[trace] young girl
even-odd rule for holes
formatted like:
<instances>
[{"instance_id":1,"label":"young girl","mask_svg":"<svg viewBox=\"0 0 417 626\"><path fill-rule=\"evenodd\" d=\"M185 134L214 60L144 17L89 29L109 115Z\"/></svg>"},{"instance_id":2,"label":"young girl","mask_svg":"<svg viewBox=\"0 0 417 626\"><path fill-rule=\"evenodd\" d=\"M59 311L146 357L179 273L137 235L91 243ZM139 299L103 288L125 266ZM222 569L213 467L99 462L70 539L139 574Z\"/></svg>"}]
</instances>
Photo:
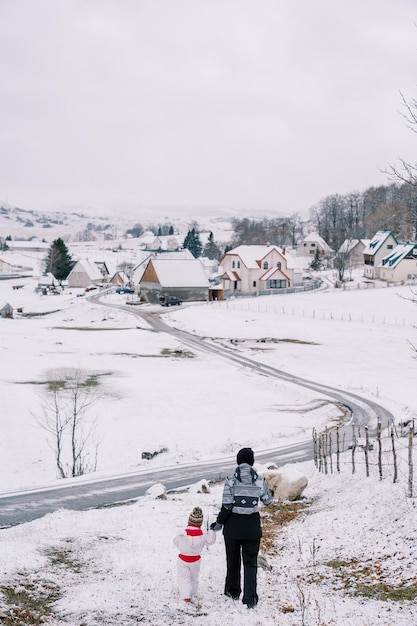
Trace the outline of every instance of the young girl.
<instances>
[{"instance_id":1,"label":"young girl","mask_svg":"<svg viewBox=\"0 0 417 626\"><path fill-rule=\"evenodd\" d=\"M205 533L202 529L203 517L203 513L200 507L194 507L189 517L187 527L176 536L173 541L175 545L179 550L177 562L178 585L180 596L184 602L189 603L189 602L198 603L197 599L201 554L204 547L215 543L216 539L216 533L210 529Z\"/></svg>"}]
</instances>

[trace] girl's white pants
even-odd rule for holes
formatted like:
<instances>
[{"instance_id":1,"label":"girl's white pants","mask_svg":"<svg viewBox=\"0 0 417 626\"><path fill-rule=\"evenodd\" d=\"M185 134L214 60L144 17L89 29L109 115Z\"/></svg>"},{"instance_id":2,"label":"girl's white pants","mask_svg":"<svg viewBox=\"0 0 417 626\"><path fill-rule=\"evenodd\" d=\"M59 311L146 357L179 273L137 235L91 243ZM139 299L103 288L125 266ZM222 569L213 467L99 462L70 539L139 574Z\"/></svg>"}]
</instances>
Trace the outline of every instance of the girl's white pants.
<instances>
[{"instance_id":1,"label":"girl's white pants","mask_svg":"<svg viewBox=\"0 0 417 626\"><path fill-rule=\"evenodd\" d=\"M197 594L198 590L199 575L201 559L197 561L189 563L184 561L178 557L177 560L177 564L178 586L181 599L191 598Z\"/></svg>"}]
</instances>

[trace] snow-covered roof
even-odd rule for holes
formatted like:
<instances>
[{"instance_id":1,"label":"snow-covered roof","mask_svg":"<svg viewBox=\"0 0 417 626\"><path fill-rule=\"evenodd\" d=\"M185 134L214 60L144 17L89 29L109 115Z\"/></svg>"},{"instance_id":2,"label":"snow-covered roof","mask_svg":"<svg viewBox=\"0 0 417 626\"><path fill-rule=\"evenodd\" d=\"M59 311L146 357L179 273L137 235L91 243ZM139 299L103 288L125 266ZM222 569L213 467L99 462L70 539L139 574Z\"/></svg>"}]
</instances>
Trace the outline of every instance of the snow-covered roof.
<instances>
[{"instance_id":1,"label":"snow-covered roof","mask_svg":"<svg viewBox=\"0 0 417 626\"><path fill-rule=\"evenodd\" d=\"M23 240L8 240L7 245L10 249L23 250L30 250L39 251L48 250L50 246L48 243L34 240L29 241Z\"/></svg>"},{"instance_id":2,"label":"snow-covered roof","mask_svg":"<svg viewBox=\"0 0 417 626\"><path fill-rule=\"evenodd\" d=\"M357 245L361 244L366 248L369 244L371 240L369 239L350 239L348 238L343 242L339 249L339 252L344 253L350 253Z\"/></svg>"},{"instance_id":3,"label":"snow-covered roof","mask_svg":"<svg viewBox=\"0 0 417 626\"><path fill-rule=\"evenodd\" d=\"M154 257L162 260L167 259L193 259L195 258L191 252L188 248L183 248L185 249L166 251L156 252Z\"/></svg>"},{"instance_id":4,"label":"snow-covered roof","mask_svg":"<svg viewBox=\"0 0 417 626\"><path fill-rule=\"evenodd\" d=\"M316 232L310 232L303 240L303 242L312 242L316 243L323 249L331 252L331 248L323 238Z\"/></svg>"},{"instance_id":5,"label":"snow-covered roof","mask_svg":"<svg viewBox=\"0 0 417 626\"><path fill-rule=\"evenodd\" d=\"M71 272L71 273L84 272L91 280L102 279L102 275L99 269L96 264L88 259L81 259L77 261L77 262Z\"/></svg>"},{"instance_id":6,"label":"snow-covered roof","mask_svg":"<svg viewBox=\"0 0 417 626\"><path fill-rule=\"evenodd\" d=\"M396 246L382 261L378 267L388 267L393 268L397 267L402 260L410 253L411 253L413 249L417 249L417 244L411 243L401 243Z\"/></svg>"},{"instance_id":7,"label":"snow-covered roof","mask_svg":"<svg viewBox=\"0 0 417 626\"><path fill-rule=\"evenodd\" d=\"M54 275L50 272L45 272L39 279L39 285L45 285L49 286L50 285L52 286L58 284L58 282Z\"/></svg>"},{"instance_id":8,"label":"snow-covered roof","mask_svg":"<svg viewBox=\"0 0 417 626\"><path fill-rule=\"evenodd\" d=\"M374 255L381 247L390 236L396 241L394 234L390 231L378 231L371 240L365 249L364 254L370 255Z\"/></svg>"},{"instance_id":9,"label":"snow-covered roof","mask_svg":"<svg viewBox=\"0 0 417 626\"><path fill-rule=\"evenodd\" d=\"M293 269L299 268L295 257L291 254L286 254L285 251L277 246L269 245L241 245L225 254L231 256L237 255L248 269L259 269L261 265L262 260L273 250L277 251L279 255L285 258L288 268Z\"/></svg>"},{"instance_id":10,"label":"snow-covered roof","mask_svg":"<svg viewBox=\"0 0 417 626\"><path fill-rule=\"evenodd\" d=\"M151 261L160 283L163 287L209 287L209 282L203 267L198 259L160 259L158 258Z\"/></svg>"},{"instance_id":11,"label":"snow-covered roof","mask_svg":"<svg viewBox=\"0 0 417 626\"><path fill-rule=\"evenodd\" d=\"M148 244L152 244L156 241L160 242L161 240L161 238L160 237L153 234L149 234L151 235L142 235L142 236L138 238L138 240L140 244L144 243Z\"/></svg>"}]
</instances>

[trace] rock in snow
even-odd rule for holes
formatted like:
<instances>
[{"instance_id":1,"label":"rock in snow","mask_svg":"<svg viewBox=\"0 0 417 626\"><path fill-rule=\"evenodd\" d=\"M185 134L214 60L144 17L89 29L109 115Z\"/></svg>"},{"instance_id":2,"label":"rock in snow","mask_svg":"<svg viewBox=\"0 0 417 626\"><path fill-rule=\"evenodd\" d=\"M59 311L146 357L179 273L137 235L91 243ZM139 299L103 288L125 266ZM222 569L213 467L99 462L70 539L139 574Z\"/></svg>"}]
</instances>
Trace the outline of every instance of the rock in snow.
<instances>
[{"instance_id":1,"label":"rock in snow","mask_svg":"<svg viewBox=\"0 0 417 626\"><path fill-rule=\"evenodd\" d=\"M308 484L308 480L306 476L297 470L289 466L285 466L276 470L268 470L263 473L263 475L274 498L274 499L289 500L294 500L299 498Z\"/></svg>"}]
</instances>

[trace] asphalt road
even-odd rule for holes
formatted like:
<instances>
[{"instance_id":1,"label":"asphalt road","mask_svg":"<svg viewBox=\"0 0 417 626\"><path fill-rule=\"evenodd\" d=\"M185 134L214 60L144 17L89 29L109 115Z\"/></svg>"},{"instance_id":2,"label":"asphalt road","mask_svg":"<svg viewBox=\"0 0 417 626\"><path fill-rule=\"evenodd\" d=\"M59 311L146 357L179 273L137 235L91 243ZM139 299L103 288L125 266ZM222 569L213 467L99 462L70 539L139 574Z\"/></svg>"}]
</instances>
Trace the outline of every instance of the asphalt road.
<instances>
[{"instance_id":1,"label":"asphalt road","mask_svg":"<svg viewBox=\"0 0 417 626\"><path fill-rule=\"evenodd\" d=\"M167 490L176 489L204 480L221 480L235 468L235 456L204 463L177 465L157 470L143 470L119 476L98 479L82 477L68 481L62 481L58 486L10 493L0 494L0 528L5 528L36 519L61 508L80 510L110 506L120 503L132 501L145 494L148 488L157 483L162 483ZM151 314L136 307L112 304L117 308L122 308L144 319L156 332L165 332L173 335L182 343L194 349L207 352L228 360L240 366L249 368L260 375L279 378L286 381L318 392L343 407L348 417L348 421L360 427L369 426L371 435L378 419L385 426L393 421L393 415L383 407L374 402L351 393L292 375L244 356L237 351L168 326L160 318L157 310ZM290 462L300 462L313 458L313 449L312 440L308 439L294 444L263 451L256 451L256 459L263 463L275 463L278 467Z\"/></svg>"},{"instance_id":2,"label":"asphalt road","mask_svg":"<svg viewBox=\"0 0 417 626\"><path fill-rule=\"evenodd\" d=\"M60 509L83 510L110 506L135 500L144 494L148 488L161 482L167 490L176 489L204 480L221 480L235 469L235 456L205 463L189 465L178 465L158 470L143 471L107 478L86 480L82 478L72 480L65 484L64 482L57 487L44 488L0 495L0 528L5 528L33 520ZM312 453L311 442L309 446L299 443L284 447L278 451L273 450L256 453L256 458L261 462L274 462L279 466L291 461L302 461L311 458Z\"/></svg>"}]
</instances>

